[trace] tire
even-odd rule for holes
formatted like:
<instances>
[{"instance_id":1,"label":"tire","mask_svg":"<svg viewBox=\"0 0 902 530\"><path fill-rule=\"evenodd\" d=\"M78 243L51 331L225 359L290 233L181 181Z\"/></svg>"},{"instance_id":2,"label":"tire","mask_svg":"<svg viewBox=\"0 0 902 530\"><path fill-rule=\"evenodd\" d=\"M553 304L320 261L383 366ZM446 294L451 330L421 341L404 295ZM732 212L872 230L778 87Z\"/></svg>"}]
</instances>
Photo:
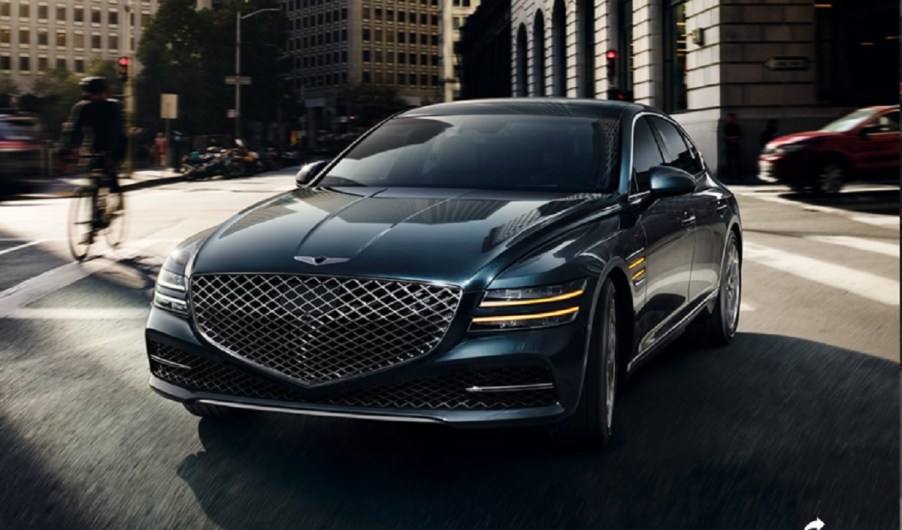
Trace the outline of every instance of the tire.
<instances>
[{"instance_id":1,"label":"tire","mask_svg":"<svg viewBox=\"0 0 902 530\"><path fill-rule=\"evenodd\" d=\"M828 196L837 194L845 184L848 175L845 166L840 162L831 160L820 165L816 173L813 187L813 191L819 195Z\"/></svg>"},{"instance_id":2,"label":"tire","mask_svg":"<svg viewBox=\"0 0 902 530\"><path fill-rule=\"evenodd\" d=\"M576 410L551 432L558 445L570 450L595 451L600 450L609 440L613 432L613 421L617 392L622 373L623 348L622 333L623 326L618 320L623 317L623 312L618 311L616 288L609 277L602 286L591 328L591 334L583 387Z\"/></svg>"},{"instance_id":3,"label":"tire","mask_svg":"<svg viewBox=\"0 0 902 530\"><path fill-rule=\"evenodd\" d=\"M119 247L125 238L127 227L127 223L124 196L121 192L115 193L110 193L106 200L113 203L108 205L111 209L107 214L103 233L109 247L115 249Z\"/></svg>"},{"instance_id":4,"label":"tire","mask_svg":"<svg viewBox=\"0 0 902 530\"><path fill-rule=\"evenodd\" d=\"M722 346L730 343L736 335L740 313L741 297L741 261L737 234L731 231L726 244L719 285L719 290L713 310L709 313L702 313L699 329L705 341L713 346Z\"/></svg>"},{"instance_id":5,"label":"tire","mask_svg":"<svg viewBox=\"0 0 902 530\"><path fill-rule=\"evenodd\" d=\"M70 208L67 228L69 248L74 260L83 261L87 256L94 239L93 212L97 188L93 186L84 186L75 191Z\"/></svg>"},{"instance_id":6,"label":"tire","mask_svg":"<svg viewBox=\"0 0 902 530\"><path fill-rule=\"evenodd\" d=\"M232 418L235 414L235 412L232 408L198 402L195 401L183 403L184 408L190 413L199 417L215 420L224 420Z\"/></svg>"}]
</instances>

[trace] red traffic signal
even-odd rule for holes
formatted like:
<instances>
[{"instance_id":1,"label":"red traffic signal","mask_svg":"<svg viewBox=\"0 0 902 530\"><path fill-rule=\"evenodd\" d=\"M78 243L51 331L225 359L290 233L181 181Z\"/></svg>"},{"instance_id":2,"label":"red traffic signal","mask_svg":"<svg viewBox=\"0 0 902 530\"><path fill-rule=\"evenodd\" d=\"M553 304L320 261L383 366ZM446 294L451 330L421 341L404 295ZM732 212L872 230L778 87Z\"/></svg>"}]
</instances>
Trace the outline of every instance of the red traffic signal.
<instances>
[{"instance_id":1,"label":"red traffic signal","mask_svg":"<svg viewBox=\"0 0 902 530\"><path fill-rule=\"evenodd\" d=\"M128 79L130 58L126 56L118 57L118 67L119 79L124 82Z\"/></svg>"},{"instance_id":2,"label":"red traffic signal","mask_svg":"<svg viewBox=\"0 0 902 530\"><path fill-rule=\"evenodd\" d=\"M615 60L617 57L617 51L612 49L606 51L606 57L609 61L611 60Z\"/></svg>"},{"instance_id":3,"label":"red traffic signal","mask_svg":"<svg viewBox=\"0 0 902 530\"><path fill-rule=\"evenodd\" d=\"M607 62L607 79L612 83L616 75L616 66L617 50L610 49L606 51L605 55Z\"/></svg>"}]
</instances>

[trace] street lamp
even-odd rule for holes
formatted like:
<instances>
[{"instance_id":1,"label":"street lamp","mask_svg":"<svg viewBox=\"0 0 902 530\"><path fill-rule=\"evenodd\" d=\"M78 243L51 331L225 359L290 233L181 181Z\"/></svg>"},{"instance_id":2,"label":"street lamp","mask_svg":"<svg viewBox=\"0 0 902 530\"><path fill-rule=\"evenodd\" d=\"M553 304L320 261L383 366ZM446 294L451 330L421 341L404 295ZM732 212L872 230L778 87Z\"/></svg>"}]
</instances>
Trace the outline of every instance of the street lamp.
<instances>
[{"instance_id":1,"label":"street lamp","mask_svg":"<svg viewBox=\"0 0 902 530\"><path fill-rule=\"evenodd\" d=\"M241 33L241 21L263 12L272 11L279 12L280 8L263 8L244 15L239 11L236 12L236 35L235 58L235 102L234 106L235 116L235 139L240 138L240 118L241 114L240 107L240 92L241 88L240 65Z\"/></svg>"}]
</instances>

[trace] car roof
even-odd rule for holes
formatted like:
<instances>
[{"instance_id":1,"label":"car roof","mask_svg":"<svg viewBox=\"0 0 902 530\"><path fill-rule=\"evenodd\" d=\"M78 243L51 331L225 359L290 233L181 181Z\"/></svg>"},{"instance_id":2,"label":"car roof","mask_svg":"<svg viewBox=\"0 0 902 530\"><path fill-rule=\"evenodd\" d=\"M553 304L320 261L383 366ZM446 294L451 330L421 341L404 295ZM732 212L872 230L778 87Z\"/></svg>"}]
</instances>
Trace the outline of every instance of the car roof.
<instances>
[{"instance_id":1,"label":"car roof","mask_svg":"<svg viewBox=\"0 0 902 530\"><path fill-rule=\"evenodd\" d=\"M464 115L521 115L575 117L601 117L618 118L632 115L641 111L660 112L650 107L640 104L618 101L589 99L532 97L534 98L506 98L463 100L420 107L401 113L398 117L410 117Z\"/></svg>"}]
</instances>

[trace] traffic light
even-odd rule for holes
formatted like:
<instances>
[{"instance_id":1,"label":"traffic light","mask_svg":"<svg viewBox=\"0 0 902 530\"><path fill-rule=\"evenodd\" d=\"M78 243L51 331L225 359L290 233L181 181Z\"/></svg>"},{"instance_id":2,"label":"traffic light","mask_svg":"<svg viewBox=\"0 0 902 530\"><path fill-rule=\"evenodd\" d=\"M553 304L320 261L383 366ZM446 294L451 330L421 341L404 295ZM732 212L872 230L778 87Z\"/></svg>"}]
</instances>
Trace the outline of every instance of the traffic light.
<instances>
[{"instance_id":1,"label":"traffic light","mask_svg":"<svg viewBox=\"0 0 902 530\"><path fill-rule=\"evenodd\" d=\"M129 73L129 68L130 58L126 56L123 56L118 58L118 63L119 81L123 82L127 81Z\"/></svg>"},{"instance_id":2,"label":"traffic light","mask_svg":"<svg viewBox=\"0 0 902 530\"><path fill-rule=\"evenodd\" d=\"M617 51L612 49L608 49L605 55L606 59L607 71L607 77L609 82L613 82L616 75L616 67Z\"/></svg>"}]
</instances>

